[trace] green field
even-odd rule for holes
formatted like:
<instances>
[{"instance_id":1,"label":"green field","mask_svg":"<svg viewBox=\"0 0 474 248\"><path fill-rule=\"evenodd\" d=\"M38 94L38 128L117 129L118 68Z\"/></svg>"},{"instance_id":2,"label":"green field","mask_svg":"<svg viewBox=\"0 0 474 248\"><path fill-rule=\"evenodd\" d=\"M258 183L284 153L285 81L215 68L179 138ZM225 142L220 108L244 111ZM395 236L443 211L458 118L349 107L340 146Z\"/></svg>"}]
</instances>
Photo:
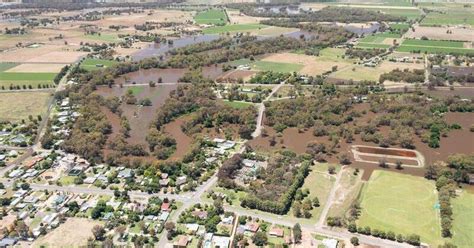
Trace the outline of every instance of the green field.
<instances>
[{"instance_id":1,"label":"green field","mask_svg":"<svg viewBox=\"0 0 474 248\"><path fill-rule=\"evenodd\" d=\"M3 72L12 68L20 64L17 63L1 62L0 63L0 72Z\"/></svg>"},{"instance_id":2,"label":"green field","mask_svg":"<svg viewBox=\"0 0 474 248\"><path fill-rule=\"evenodd\" d=\"M271 62L265 61L257 61L252 64L252 68L257 70L266 71L282 72L283 73L297 72L303 68L303 65L290 63Z\"/></svg>"},{"instance_id":3,"label":"green field","mask_svg":"<svg viewBox=\"0 0 474 248\"><path fill-rule=\"evenodd\" d=\"M111 60L98 59L86 58L81 64L81 68L82 68L89 71L103 69L101 68L108 67L109 67L118 63L117 61ZM100 64L104 66L105 67L97 67L98 64Z\"/></svg>"},{"instance_id":4,"label":"green field","mask_svg":"<svg viewBox=\"0 0 474 248\"><path fill-rule=\"evenodd\" d=\"M246 32L261 29L269 26L261 24L233 24L231 25L219 26L211 27L204 29L203 32L205 34L213 34L231 32Z\"/></svg>"},{"instance_id":5,"label":"green field","mask_svg":"<svg viewBox=\"0 0 474 248\"><path fill-rule=\"evenodd\" d=\"M464 191L461 195L455 198L451 201L453 209L453 225L452 229L453 235L452 239L454 244L458 246L459 248L470 247L474 244L474 194L473 194Z\"/></svg>"},{"instance_id":6,"label":"green field","mask_svg":"<svg viewBox=\"0 0 474 248\"><path fill-rule=\"evenodd\" d=\"M130 86L132 87L128 87L127 89L128 90L126 91L131 90L133 95L137 96L138 95L142 92L144 91L145 87L143 86Z\"/></svg>"},{"instance_id":7,"label":"green field","mask_svg":"<svg viewBox=\"0 0 474 248\"><path fill-rule=\"evenodd\" d=\"M57 73L33 73L13 72L0 72L0 80L3 81L9 80L12 81L20 80L21 81L29 81L27 80L36 81L51 81L55 78L56 74Z\"/></svg>"},{"instance_id":8,"label":"green field","mask_svg":"<svg viewBox=\"0 0 474 248\"><path fill-rule=\"evenodd\" d=\"M466 54L474 54L474 49L464 48L464 43L457 41L451 41L429 40L424 40L408 39L403 41L401 45L397 49L397 51L404 52L413 52L418 51L422 53L445 53Z\"/></svg>"},{"instance_id":9,"label":"green field","mask_svg":"<svg viewBox=\"0 0 474 248\"><path fill-rule=\"evenodd\" d=\"M393 23L389 24L389 27L393 29L394 30L402 30L407 29L411 26L409 24L405 23Z\"/></svg>"},{"instance_id":10,"label":"green field","mask_svg":"<svg viewBox=\"0 0 474 248\"><path fill-rule=\"evenodd\" d=\"M453 25L469 25L474 26L474 10L470 9L454 8L450 8L446 9L442 9L443 13L430 12L423 20L420 25L427 26Z\"/></svg>"},{"instance_id":11,"label":"green field","mask_svg":"<svg viewBox=\"0 0 474 248\"><path fill-rule=\"evenodd\" d=\"M211 9L209 10L197 13L194 19L197 24L208 24L219 25L223 25L227 23L227 17L223 10Z\"/></svg>"},{"instance_id":12,"label":"green field","mask_svg":"<svg viewBox=\"0 0 474 248\"><path fill-rule=\"evenodd\" d=\"M15 121L20 121L23 119L27 120L29 115L36 117L38 115L43 115L47 110L47 104L51 96L51 92L9 92L7 93L0 93L0 120Z\"/></svg>"},{"instance_id":13,"label":"green field","mask_svg":"<svg viewBox=\"0 0 474 248\"><path fill-rule=\"evenodd\" d=\"M360 199L362 210L360 217L357 224L362 227L367 226L387 232L392 231L396 233L405 235L416 234L420 235L422 241L436 246L442 242L440 226L439 213L435 206L437 203L437 192L434 183L423 178L391 172L375 170L370 179L364 187Z\"/></svg>"},{"instance_id":14,"label":"green field","mask_svg":"<svg viewBox=\"0 0 474 248\"><path fill-rule=\"evenodd\" d=\"M239 101L230 101L224 100L226 101L223 101L225 105L227 105L233 108L239 109L246 108L250 106L253 106L253 104L251 103Z\"/></svg>"}]
</instances>

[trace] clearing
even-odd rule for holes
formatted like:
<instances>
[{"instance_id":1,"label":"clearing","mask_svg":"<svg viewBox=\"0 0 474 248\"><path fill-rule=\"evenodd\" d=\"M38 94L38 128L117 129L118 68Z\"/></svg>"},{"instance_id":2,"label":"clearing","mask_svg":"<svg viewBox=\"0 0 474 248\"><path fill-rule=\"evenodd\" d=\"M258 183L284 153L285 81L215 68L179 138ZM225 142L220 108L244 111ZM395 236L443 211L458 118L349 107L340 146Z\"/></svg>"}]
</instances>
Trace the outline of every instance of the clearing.
<instances>
[{"instance_id":1,"label":"clearing","mask_svg":"<svg viewBox=\"0 0 474 248\"><path fill-rule=\"evenodd\" d=\"M83 218L68 218L66 222L46 235L39 238L33 243L33 247L47 246L48 247L77 247L86 246L88 237L93 237L92 228L96 225L102 224L100 222L91 220Z\"/></svg>"}]
</instances>

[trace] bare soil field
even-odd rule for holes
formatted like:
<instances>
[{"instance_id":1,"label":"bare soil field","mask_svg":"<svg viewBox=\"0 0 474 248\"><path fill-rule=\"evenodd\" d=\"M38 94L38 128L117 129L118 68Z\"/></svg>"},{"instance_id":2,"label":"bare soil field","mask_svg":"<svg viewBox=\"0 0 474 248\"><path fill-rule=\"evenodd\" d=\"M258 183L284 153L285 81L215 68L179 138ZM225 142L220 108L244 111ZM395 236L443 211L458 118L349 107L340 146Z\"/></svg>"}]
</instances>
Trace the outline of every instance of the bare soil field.
<instances>
[{"instance_id":1,"label":"bare soil field","mask_svg":"<svg viewBox=\"0 0 474 248\"><path fill-rule=\"evenodd\" d=\"M7 62L30 63L54 63L67 64L72 63L79 59L82 56L86 55L88 53L83 52L69 51L67 51L67 46L47 45L42 45L37 48L24 48L14 49L7 52L0 53L0 61Z\"/></svg>"},{"instance_id":2,"label":"bare soil field","mask_svg":"<svg viewBox=\"0 0 474 248\"><path fill-rule=\"evenodd\" d=\"M470 28L446 27L434 27L420 26L416 26L414 31L410 29L405 35L406 38L414 38L419 39L424 36L430 39L437 40L446 40L467 41L474 42L474 29ZM447 33L448 30L451 33Z\"/></svg>"},{"instance_id":3,"label":"bare soil field","mask_svg":"<svg viewBox=\"0 0 474 248\"><path fill-rule=\"evenodd\" d=\"M227 10L228 15L230 19L230 23L233 24L247 24L258 23L262 20L265 20L269 18L258 17L254 17L245 15L241 13L237 10Z\"/></svg>"},{"instance_id":4,"label":"bare soil field","mask_svg":"<svg viewBox=\"0 0 474 248\"><path fill-rule=\"evenodd\" d=\"M372 147L367 147L363 146L361 147L356 147L357 151L364 153L372 153L381 155L385 155L400 156L412 158L416 157L416 153L412 151L395 149Z\"/></svg>"},{"instance_id":5,"label":"bare soil field","mask_svg":"<svg viewBox=\"0 0 474 248\"><path fill-rule=\"evenodd\" d=\"M101 222L91 220L82 218L68 218L66 222L46 235L41 237L34 242L32 246L35 247L45 246L50 247L81 247L86 245L88 237L93 237L92 228L96 225L101 224Z\"/></svg>"},{"instance_id":6,"label":"bare soil field","mask_svg":"<svg viewBox=\"0 0 474 248\"><path fill-rule=\"evenodd\" d=\"M299 29L295 28L291 28L279 27L271 26L269 27L268 27L257 30L250 32L252 36L253 35L270 36L277 36L279 35L291 33L299 31Z\"/></svg>"},{"instance_id":7,"label":"bare soil field","mask_svg":"<svg viewBox=\"0 0 474 248\"><path fill-rule=\"evenodd\" d=\"M49 73L57 73L67 64L32 64L24 63L26 64L21 64L6 71L7 72L30 72Z\"/></svg>"}]
</instances>

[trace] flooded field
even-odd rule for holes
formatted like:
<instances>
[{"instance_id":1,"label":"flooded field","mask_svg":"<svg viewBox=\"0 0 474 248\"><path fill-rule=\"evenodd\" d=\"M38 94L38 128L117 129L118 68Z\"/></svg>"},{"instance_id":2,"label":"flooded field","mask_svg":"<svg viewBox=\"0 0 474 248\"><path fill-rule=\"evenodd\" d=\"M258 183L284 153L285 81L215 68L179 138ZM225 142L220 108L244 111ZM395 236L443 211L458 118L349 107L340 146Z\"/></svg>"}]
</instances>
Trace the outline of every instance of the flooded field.
<instances>
[{"instance_id":1,"label":"flooded field","mask_svg":"<svg viewBox=\"0 0 474 248\"><path fill-rule=\"evenodd\" d=\"M474 132L470 132L469 128L474 122L474 115L467 113L447 113L445 117L446 121L451 124L456 123L463 127L459 130L453 130L448 133L448 137L441 137L440 148L435 149L431 148L418 137L414 136L415 149L421 153L425 158L426 165L428 165L440 160L446 160L448 156L457 153L461 153L470 154L474 153ZM325 144L328 148L332 143L328 137L314 137L312 128L300 131L296 128L287 128L281 134L277 134L273 128L266 126L265 129L269 135L265 137L260 136L255 139L250 141L249 145L254 149L266 152L269 152L274 149L288 149L300 154L306 152L307 144L311 142L315 142ZM341 140L335 149L338 154L334 155L329 154L326 158L329 163L339 163L338 155L344 153L351 154L351 145L363 145L374 146L374 144L362 141L359 135L355 135L353 142L349 144ZM355 161L353 156L349 156L352 162L351 167L364 170L363 179L365 180L369 179L372 172L377 169L382 169L377 164ZM419 176L424 176L425 172L425 168L419 168L407 167L402 170L397 170L392 166L385 170L389 170ZM375 114L369 111L363 117L357 119L357 123L364 123L373 118ZM368 104L359 104L354 108L359 111L368 110ZM383 135L387 135L390 127L381 127L380 130ZM271 146L270 142L272 136L275 136L276 145ZM414 161L402 160L409 165L413 165ZM397 162L395 161L387 160L387 162Z\"/></svg>"},{"instance_id":2,"label":"flooded field","mask_svg":"<svg viewBox=\"0 0 474 248\"><path fill-rule=\"evenodd\" d=\"M189 119L189 116L185 116L177 119L169 123L164 126L164 131L171 135L176 141L177 143L176 150L169 159L174 160L181 159L188 151L192 142L192 138L188 136L182 131L181 126L183 123Z\"/></svg>"},{"instance_id":3,"label":"flooded field","mask_svg":"<svg viewBox=\"0 0 474 248\"><path fill-rule=\"evenodd\" d=\"M203 35L189 36L173 40L173 44L155 43L149 45L145 48L131 55L134 61L138 61L147 58L155 57L160 56L165 56L167 52L173 49L183 47L188 45L197 43L202 42L209 42L217 39L220 37L217 35L211 35L207 35Z\"/></svg>"}]
</instances>

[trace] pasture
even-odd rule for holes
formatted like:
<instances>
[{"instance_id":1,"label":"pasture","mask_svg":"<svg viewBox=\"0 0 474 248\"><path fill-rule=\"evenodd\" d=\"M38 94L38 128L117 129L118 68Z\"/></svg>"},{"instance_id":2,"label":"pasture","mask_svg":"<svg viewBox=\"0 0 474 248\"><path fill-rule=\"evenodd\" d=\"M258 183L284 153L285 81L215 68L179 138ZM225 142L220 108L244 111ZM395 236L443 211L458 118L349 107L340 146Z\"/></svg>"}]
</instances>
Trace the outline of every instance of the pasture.
<instances>
[{"instance_id":1,"label":"pasture","mask_svg":"<svg viewBox=\"0 0 474 248\"><path fill-rule=\"evenodd\" d=\"M474 26L474 15L472 9L452 8L442 8L441 13L437 12L431 12L425 17L421 23L422 26L432 26L453 25L469 25Z\"/></svg>"},{"instance_id":2,"label":"pasture","mask_svg":"<svg viewBox=\"0 0 474 248\"><path fill-rule=\"evenodd\" d=\"M422 241L436 246L442 242L438 210L434 207L437 203L437 192L433 181L429 181L423 178L391 172L375 170L370 179L364 187L360 198L360 202L362 210L357 225L363 227L368 226L372 229L378 229L386 232L391 231L397 234L401 234L405 235L416 234L420 235Z\"/></svg>"},{"instance_id":3,"label":"pasture","mask_svg":"<svg viewBox=\"0 0 474 248\"><path fill-rule=\"evenodd\" d=\"M377 48L382 48L386 49L390 47L393 43L393 41L398 39L401 38L401 35L397 33L393 33L387 32L386 33L382 33L370 35L360 39L357 45L358 48L364 48L368 49Z\"/></svg>"},{"instance_id":4,"label":"pasture","mask_svg":"<svg viewBox=\"0 0 474 248\"><path fill-rule=\"evenodd\" d=\"M408 68L409 69L423 69L424 65L420 63L400 63L384 61L376 67L368 67L361 65L351 65L347 67L339 69L335 72L329 75L330 78L333 78L347 80L361 81L365 80L376 81L378 82L381 74L389 72L397 68L401 70Z\"/></svg>"},{"instance_id":5,"label":"pasture","mask_svg":"<svg viewBox=\"0 0 474 248\"><path fill-rule=\"evenodd\" d=\"M194 19L197 24L222 25L226 24L227 22L227 17L223 10L211 9L209 10L197 13Z\"/></svg>"},{"instance_id":6,"label":"pasture","mask_svg":"<svg viewBox=\"0 0 474 248\"><path fill-rule=\"evenodd\" d=\"M462 194L451 200L451 202L453 209L453 228L452 226L453 238L452 236L453 243L459 247L470 247L474 242L474 194L467 192L462 192Z\"/></svg>"},{"instance_id":7,"label":"pasture","mask_svg":"<svg viewBox=\"0 0 474 248\"><path fill-rule=\"evenodd\" d=\"M27 120L29 115L35 116L39 115L43 115L47 110L47 105L49 100L51 96L51 92L9 92L5 93L0 93L0 120L3 121L14 121L12 122L20 121L23 119Z\"/></svg>"}]
</instances>

